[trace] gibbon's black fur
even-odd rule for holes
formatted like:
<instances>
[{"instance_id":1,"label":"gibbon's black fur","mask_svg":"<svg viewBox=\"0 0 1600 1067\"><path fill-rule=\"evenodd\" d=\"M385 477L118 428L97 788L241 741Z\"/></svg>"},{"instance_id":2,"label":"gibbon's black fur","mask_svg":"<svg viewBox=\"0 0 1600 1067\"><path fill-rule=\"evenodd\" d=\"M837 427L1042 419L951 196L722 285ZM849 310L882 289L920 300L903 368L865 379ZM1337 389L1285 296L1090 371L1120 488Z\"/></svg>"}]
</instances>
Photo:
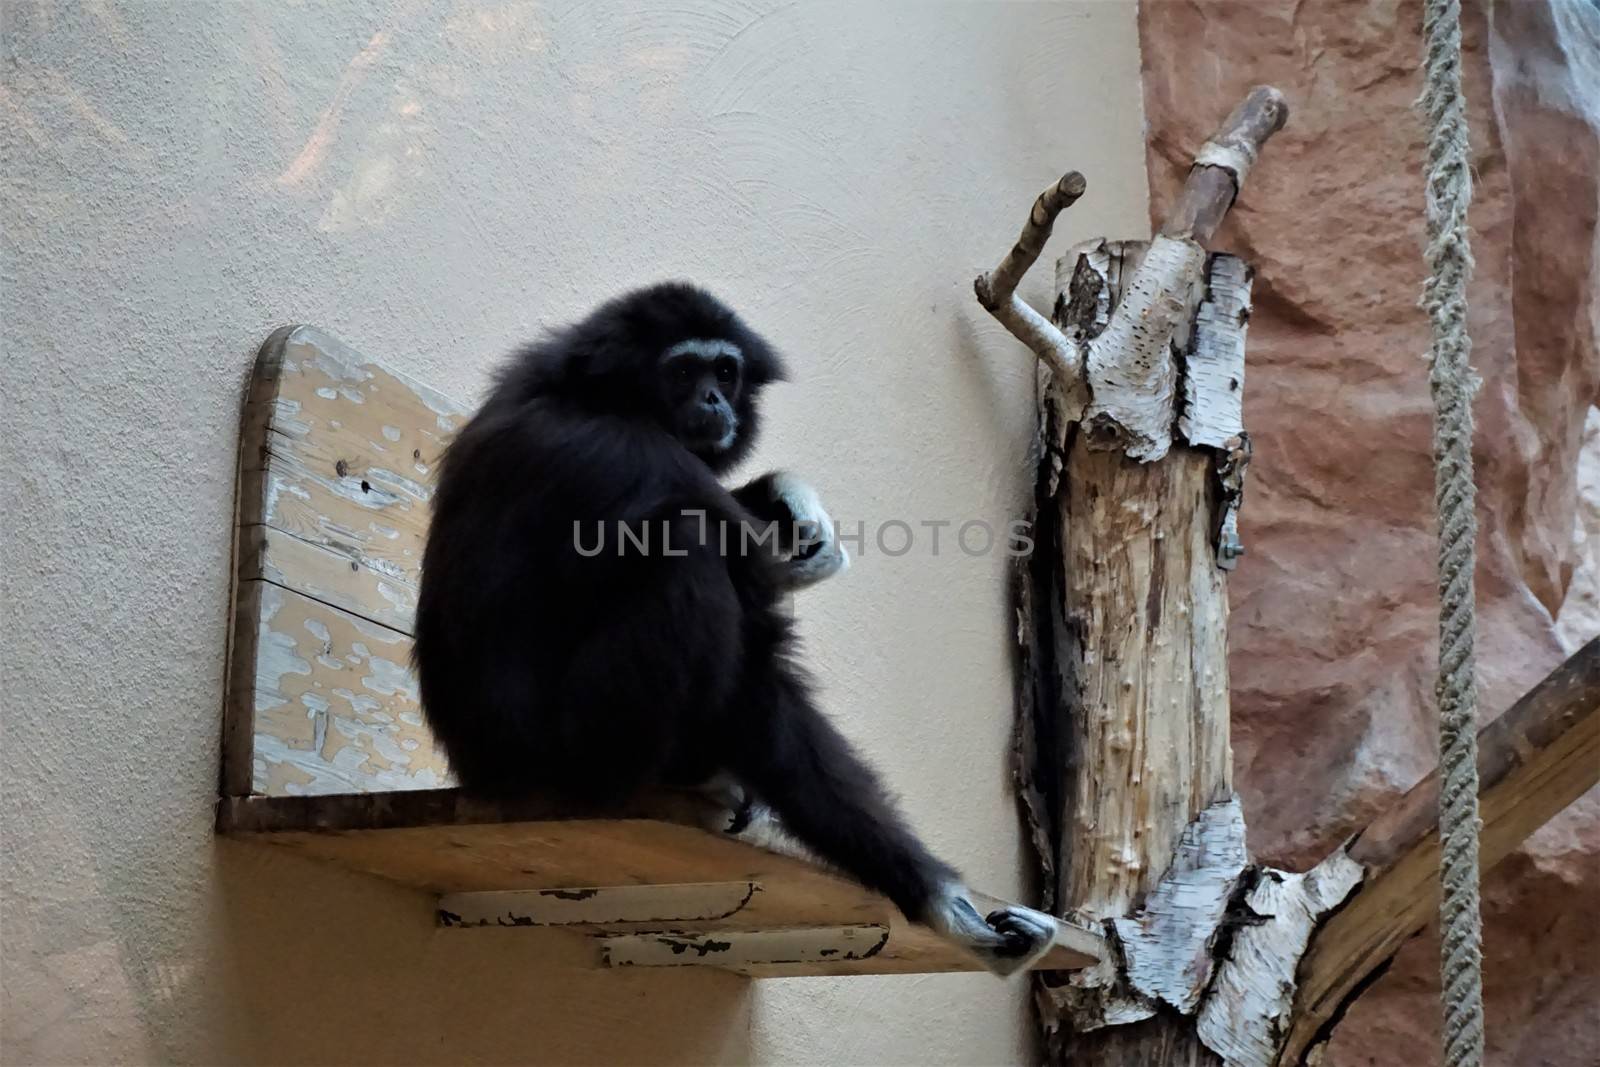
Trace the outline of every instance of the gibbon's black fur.
<instances>
[{"instance_id":1,"label":"gibbon's black fur","mask_svg":"<svg viewBox=\"0 0 1600 1067\"><path fill-rule=\"evenodd\" d=\"M787 515L770 475L732 493L716 480L750 451L759 431L758 395L784 372L777 354L731 310L693 285L668 283L626 294L518 353L499 374L489 400L449 446L440 473L423 565L414 652L425 713L463 787L483 792L553 791L586 801L620 800L647 786L697 786L720 774L730 776L777 813L784 827L821 857L892 900L908 917L948 929L955 873L925 848L897 813L875 774L817 709L794 659L795 639L777 604L795 560L715 534L721 522L737 529ZM993 915L976 937L998 956L1020 956L1031 949L1030 932ZM654 551L620 550L618 523L643 531ZM957 923L977 917L962 895ZM604 528L604 550L589 553Z\"/></svg>"}]
</instances>

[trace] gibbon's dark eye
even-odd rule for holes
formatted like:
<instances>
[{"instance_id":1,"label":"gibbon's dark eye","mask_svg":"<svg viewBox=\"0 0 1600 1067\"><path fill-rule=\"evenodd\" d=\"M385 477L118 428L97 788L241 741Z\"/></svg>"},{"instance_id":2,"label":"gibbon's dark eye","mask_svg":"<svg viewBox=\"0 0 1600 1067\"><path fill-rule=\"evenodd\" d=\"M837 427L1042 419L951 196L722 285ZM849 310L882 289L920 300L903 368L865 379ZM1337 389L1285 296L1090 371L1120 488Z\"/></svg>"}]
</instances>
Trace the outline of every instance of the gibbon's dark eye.
<instances>
[{"instance_id":1,"label":"gibbon's dark eye","mask_svg":"<svg viewBox=\"0 0 1600 1067\"><path fill-rule=\"evenodd\" d=\"M671 368L671 374L673 381L681 384L689 381L691 377L691 371L686 362L679 362Z\"/></svg>"},{"instance_id":2,"label":"gibbon's dark eye","mask_svg":"<svg viewBox=\"0 0 1600 1067\"><path fill-rule=\"evenodd\" d=\"M716 361L716 374L719 381L725 384L730 384L736 379L738 370L736 361L728 357L722 357Z\"/></svg>"}]
</instances>

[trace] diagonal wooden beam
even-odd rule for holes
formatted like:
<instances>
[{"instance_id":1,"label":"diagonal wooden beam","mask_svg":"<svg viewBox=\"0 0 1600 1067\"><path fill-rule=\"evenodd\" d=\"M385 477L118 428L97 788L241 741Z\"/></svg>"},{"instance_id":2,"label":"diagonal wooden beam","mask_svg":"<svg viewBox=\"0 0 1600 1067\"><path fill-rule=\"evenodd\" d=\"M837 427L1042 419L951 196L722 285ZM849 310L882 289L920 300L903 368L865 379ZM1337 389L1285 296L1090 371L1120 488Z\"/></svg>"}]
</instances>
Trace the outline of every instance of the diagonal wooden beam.
<instances>
[{"instance_id":1,"label":"diagonal wooden beam","mask_svg":"<svg viewBox=\"0 0 1600 1067\"><path fill-rule=\"evenodd\" d=\"M1404 795L1398 803L1345 846L1345 853L1365 869L1361 888L1314 932L1299 967L1293 1023L1277 1062L1282 1067L1305 1062L1308 1054L1325 1040L1351 1002L1408 939L1426 927L1437 914L1439 842L1437 832L1438 775L1436 770ZM1533 832L1600 781L1600 640L1597 636L1479 734L1480 809L1482 821L1480 864L1486 871L1512 852Z\"/></svg>"}]
</instances>

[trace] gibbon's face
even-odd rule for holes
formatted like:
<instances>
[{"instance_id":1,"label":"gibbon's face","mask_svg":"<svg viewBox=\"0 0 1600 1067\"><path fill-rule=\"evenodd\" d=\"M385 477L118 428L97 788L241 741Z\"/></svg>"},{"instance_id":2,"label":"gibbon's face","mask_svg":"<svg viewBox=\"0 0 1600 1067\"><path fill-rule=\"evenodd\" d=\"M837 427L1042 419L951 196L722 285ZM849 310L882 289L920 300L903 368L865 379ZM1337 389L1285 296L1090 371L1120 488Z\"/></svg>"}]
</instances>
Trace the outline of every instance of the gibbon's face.
<instances>
[{"instance_id":1,"label":"gibbon's face","mask_svg":"<svg viewBox=\"0 0 1600 1067\"><path fill-rule=\"evenodd\" d=\"M760 419L758 400L764 386L783 377L782 361L765 340L715 297L686 282L666 282L629 292L605 304L561 336L559 345L545 357L564 369L563 387L577 391L597 410L650 418L717 474L733 467L749 452L758 436Z\"/></svg>"},{"instance_id":2,"label":"gibbon's face","mask_svg":"<svg viewBox=\"0 0 1600 1067\"><path fill-rule=\"evenodd\" d=\"M716 338L683 340L671 346L662 354L659 365L659 389L666 428L693 453L710 458L728 454L738 441L742 430L741 416L746 410L747 371L744 353L731 341Z\"/></svg>"}]
</instances>

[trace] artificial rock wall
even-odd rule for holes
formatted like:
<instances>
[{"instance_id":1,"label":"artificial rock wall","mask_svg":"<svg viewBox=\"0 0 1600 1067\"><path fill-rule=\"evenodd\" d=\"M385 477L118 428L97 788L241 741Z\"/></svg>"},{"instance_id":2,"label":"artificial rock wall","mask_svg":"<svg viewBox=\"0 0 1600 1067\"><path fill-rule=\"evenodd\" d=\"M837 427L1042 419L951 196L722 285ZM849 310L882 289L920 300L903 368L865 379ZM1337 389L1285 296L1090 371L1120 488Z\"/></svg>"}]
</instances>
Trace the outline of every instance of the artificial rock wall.
<instances>
[{"instance_id":1,"label":"artificial rock wall","mask_svg":"<svg viewBox=\"0 0 1600 1067\"><path fill-rule=\"evenodd\" d=\"M1216 245L1247 257L1257 268L1245 416L1256 445L1242 521L1247 553L1232 583L1235 756L1256 855L1283 867L1312 864L1435 764L1432 687L1436 613L1427 320L1417 306L1422 280L1422 126L1411 105L1419 94L1421 0L1227 3L1148 0L1140 13L1153 218L1163 217L1195 148L1252 83L1280 86L1293 108L1289 126L1271 142ZM1480 519L1481 711L1491 718L1600 628L1594 588L1600 542L1600 395L1600 264L1595 243L1600 191L1600 10L1584 0L1520 0L1467 6L1464 29L1476 196L1471 217L1477 268L1470 301L1475 364L1485 382L1476 404ZM1583 1066L1600 1060L1593 1005L1600 990L1600 931L1591 918L1600 882L1600 797L1592 793L1538 833L1485 880L1486 962L1491 1063ZM1432 932L1412 942L1351 1011L1329 1050L1332 1066L1437 1061L1437 947Z\"/></svg>"}]
</instances>

